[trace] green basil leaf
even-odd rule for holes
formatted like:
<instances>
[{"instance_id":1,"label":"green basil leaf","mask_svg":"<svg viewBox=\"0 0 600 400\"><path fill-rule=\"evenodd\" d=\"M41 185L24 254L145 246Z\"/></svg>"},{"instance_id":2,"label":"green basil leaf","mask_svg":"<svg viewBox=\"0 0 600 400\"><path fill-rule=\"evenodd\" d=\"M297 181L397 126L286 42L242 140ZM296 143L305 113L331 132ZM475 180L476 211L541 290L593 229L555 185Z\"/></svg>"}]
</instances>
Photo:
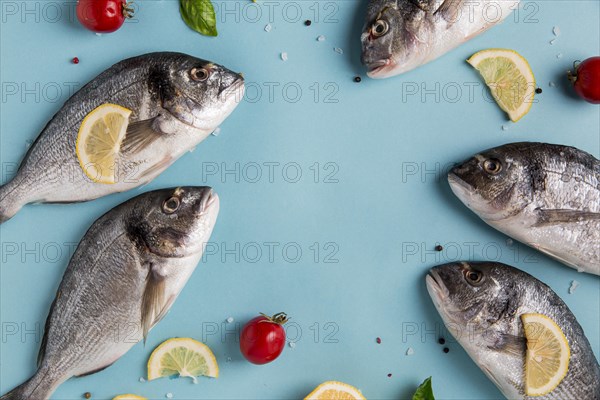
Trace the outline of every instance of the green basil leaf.
<instances>
[{"instance_id":1,"label":"green basil leaf","mask_svg":"<svg viewBox=\"0 0 600 400\"><path fill-rule=\"evenodd\" d=\"M431 377L429 377L418 387L414 395L413 396L412 400L435 400L434 398L432 386L431 381Z\"/></svg>"},{"instance_id":2,"label":"green basil leaf","mask_svg":"<svg viewBox=\"0 0 600 400\"><path fill-rule=\"evenodd\" d=\"M216 25L216 14L211 0L180 0L180 10L181 16L185 23L192 29L204 35L211 36L218 36Z\"/></svg>"}]
</instances>

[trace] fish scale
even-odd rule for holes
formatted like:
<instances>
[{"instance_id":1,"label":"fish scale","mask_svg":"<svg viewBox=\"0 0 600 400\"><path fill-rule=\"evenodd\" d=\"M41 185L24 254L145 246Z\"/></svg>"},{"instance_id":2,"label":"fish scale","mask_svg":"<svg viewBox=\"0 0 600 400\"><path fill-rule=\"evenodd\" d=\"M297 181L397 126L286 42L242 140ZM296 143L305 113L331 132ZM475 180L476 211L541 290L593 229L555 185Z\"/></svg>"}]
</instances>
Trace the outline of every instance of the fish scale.
<instances>
[{"instance_id":1,"label":"fish scale","mask_svg":"<svg viewBox=\"0 0 600 400\"><path fill-rule=\"evenodd\" d=\"M448 179L452 190L463 203L482 218L487 223L502 232L541 251L578 270L600 275L600 165L600 161L590 154L575 148L560 145L530 142L508 144L484 151L463 162L449 172ZM485 163L491 161L498 163L502 169L497 174L485 170Z\"/></svg>"},{"instance_id":2,"label":"fish scale","mask_svg":"<svg viewBox=\"0 0 600 400\"><path fill-rule=\"evenodd\" d=\"M91 374L110 366L138 342L145 339L149 331L168 311L200 260L205 244L209 239L216 220L219 208L218 198L209 187L182 187L148 192L119 205L96 221L81 240L66 269L47 318L38 359L38 369L32 378L0 398L2 400L48 399L56 387L71 377ZM175 210L167 209L165 204L176 199L178 205Z\"/></svg>"},{"instance_id":3,"label":"fish scale","mask_svg":"<svg viewBox=\"0 0 600 400\"><path fill-rule=\"evenodd\" d=\"M372 78L386 78L407 72L435 59L504 20L519 5L519 0L482 0L478 1L462 0L370 0L367 9L365 24L361 38L362 46L361 62L368 68L368 75ZM498 13L498 17L492 17L487 14L491 10Z\"/></svg>"},{"instance_id":4,"label":"fish scale","mask_svg":"<svg viewBox=\"0 0 600 400\"><path fill-rule=\"evenodd\" d=\"M49 122L27 152L15 177L0 188L0 224L16 214L25 204L42 202L63 203L86 201L131 189L149 182L184 154L208 137L233 111L243 96L244 85L242 76L217 64L181 53L160 52L147 54L121 61L99 75L73 95ZM116 158L117 183L111 184L95 182L88 177L81 166L76 151L76 145L82 120L102 104L116 104L132 111L124 138ZM207 79L194 78L194 71L207 71Z\"/></svg>"},{"instance_id":5,"label":"fish scale","mask_svg":"<svg viewBox=\"0 0 600 400\"><path fill-rule=\"evenodd\" d=\"M569 308L551 288L530 275L518 269L501 263L487 262L462 262L442 265L432 268L426 278L427 289L436 308L449 330L473 360L508 399L538 400L600 400L600 368L582 328ZM554 321L561 329L567 339L571 353L568 372L559 385L546 395L533 397L525 395L524 369L526 353L526 342L521 315L530 313L542 314ZM467 272L475 272L482 277L476 284L467 278ZM506 309L506 303L513 312L498 311ZM474 314L465 312L476 308L478 312Z\"/></svg>"}]
</instances>

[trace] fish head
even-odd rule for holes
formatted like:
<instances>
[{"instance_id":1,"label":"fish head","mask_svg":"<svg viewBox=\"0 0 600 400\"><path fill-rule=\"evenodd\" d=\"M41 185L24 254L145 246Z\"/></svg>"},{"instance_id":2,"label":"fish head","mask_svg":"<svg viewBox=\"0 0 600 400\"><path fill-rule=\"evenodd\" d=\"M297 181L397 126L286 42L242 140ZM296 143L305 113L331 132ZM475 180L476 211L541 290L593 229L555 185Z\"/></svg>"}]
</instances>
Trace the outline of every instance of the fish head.
<instances>
[{"instance_id":1,"label":"fish head","mask_svg":"<svg viewBox=\"0 0 600 400\"><path fill-rule=\"evenodd\" d=\"M410 1L399 2L395 0L371 0L368 7L366 20L361 37L362 47L361 61L368 69L368 76L376 79L389 77L400 74L415 68L426 61L430 48L427 41L431 31L426 12Z\"/></svg>"},{"instance_id":2,"label":"fish head","mask_svg":"<svg viewBox=\"0 0 600 400\"><path fill-rule=\"evenodd\" d=\"M155 191L139 197L144 200L134 205L127 222L129 235L150 252L158 256L166 258L184 257L201 254L209 239L216 221L219 209L219 199L216 193L209 187L179 187Z\"/></svg>"},{"instance_id":3,"label":"fish head","mask_svg":"<svg viewBox=\"0 0 600 400\"><path fill-rule=\"evenodd\" d=\"M500 321L508 318L511 324L515 318L513 312L518 306L519 295L514 291L519 288L510 280L514 269L499 263L469 262L456 262L438 266L431 269L426 277L426 283L429 294L435 306L451 333L459 340L472 337L474 332L484 332L492 326L497 327Z\"/></svg>"},{"instance_id":4,"label":"fish head","mask_svg":"<svg viewBox=\"0 0 600 400\"><path fill-rule=\"evenodd\" d=\"M162 106L179 120L198 129L209 130L214 130L226 119L237 106L244 96L244 80L243 76L215 63L183 54L178 54L172 60L168 72L169 82L166 86L170 86L169 90L161 89ZM164 79L160 76L156 78L151 73L151 79Z\"/></svg>"},{"instance_id":5,"label":"fish head","mask_svg":"<svg viewBox=\"0 0 600 400\"><path fill-rule=\"evenodd\" d=\"M453 192L464 204L486 221L499 221L515 215L525 208L531 201L532 194L529 176L526 172L528 162L525 158L505 149L503 146L482 152L461 163L450 170L448 174L448 181Z\"/></svg>"}]
</instances>

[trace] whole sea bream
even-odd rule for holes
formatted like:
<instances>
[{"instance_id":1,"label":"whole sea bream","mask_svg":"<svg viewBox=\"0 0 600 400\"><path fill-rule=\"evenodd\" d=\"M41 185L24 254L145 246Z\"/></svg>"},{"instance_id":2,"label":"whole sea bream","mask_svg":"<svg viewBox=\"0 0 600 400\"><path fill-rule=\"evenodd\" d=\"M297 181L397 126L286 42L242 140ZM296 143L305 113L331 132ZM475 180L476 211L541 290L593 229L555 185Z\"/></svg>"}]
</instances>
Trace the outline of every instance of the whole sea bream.
<instances>
[{"instance_id":1,"label":"whole sea bream","mask_svg":"<svg viewBox=\"0 0 600 400\"><path fill-rule=\"evenodd\" d=\"M600 161L590 154L572 147L534 142L521 142L508 144L481 152L452 169L447 176L451 189L463 203L490 225L502 232L545 253L580 271L600 275Z\"/></svg>"},{"instance_id":2,"label":"whole sea bream","mask_svg":"<svg viewBox=\"0 0 600 400\"><path fill-rule=\"evenodd\" d=\"M44 335L38 357L38 369L32 378L3 396L2 400L48 399L58 386L71 377L92 374L109 366L121 357L136 343L145 338L149 330L164 317L183 288L200 260L206 243L209 239L219 211L219 198L209 187L180 187L149 192L138 196L114 208L96 221L82 239L65 272L47 318Z\"/></svg>"},{"instance_id":3,"label":"whole sea bream","mask_svg":"<svg viewBox=\"0 0 600 400\"><path fill-rule=\"evenodd\" d=\"M525 272L501 263L471 262L459 262L433 267L426 278L427 289L446 326L472 359L508 399L573 400L600 400L600 368L589 342L575 317L564 302L546 285ZM570 356L567 373L557 386L545 395L533 397L525 395L524 368L526 361L527 340L521 318L522 314L541 314L555 322L566 338L570 351Z\"/></svg>"},{"instance_id":4,"label":"whole sea bream","mask_svg":"<svg viewBox=\"0 0 600 400\"><path fill-rule=\"evenodd\" d=\"M372 78L386 78L406 72L435 59L505 19L519 5L519 0L480 0L476 1L462 0L370 0L367 11L365 26L361 37L362 47L361 61L368 69L368 76Z\"/></svg>"},{"instance_id":5,"label":"whole sea bream","mask_svg":"<svg viewBox=\"0 0 600 400\"><path fill-rule=\"evenodd\" d=\"M219 65L181 53L160 52L147 54L121 61L99 75L73 95L50 121L30 148L13 180L0 187L0 223L10 219L24 204L41 202L64 203L85 201L128 190L147 183L156 177L182 155L193 148L215 130L236 107L243 95L244 83L242 76ZM79 129L86 116L103 104L113 104L131 110L126 134L122 140L114 166L115 183L102 183L90 178L81 164L76 151Z\"/></svg>"}]
</instances>

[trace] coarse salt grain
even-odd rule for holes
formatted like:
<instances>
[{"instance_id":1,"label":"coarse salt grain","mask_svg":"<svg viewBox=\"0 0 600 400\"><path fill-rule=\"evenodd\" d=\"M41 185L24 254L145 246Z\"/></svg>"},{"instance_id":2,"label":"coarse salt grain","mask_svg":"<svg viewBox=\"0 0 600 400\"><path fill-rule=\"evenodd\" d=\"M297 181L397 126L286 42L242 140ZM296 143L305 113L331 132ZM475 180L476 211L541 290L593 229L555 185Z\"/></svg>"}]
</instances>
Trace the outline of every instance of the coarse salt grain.
<instances>
[{"instance_id":1,"label":"coarse salt grain","mask_svg":"<svg viewBox=\"0 0 600 400\"><path fill-rule=\"evenodd\" d=\"M560 34L560 30L558 26L554 26L553 29L553 33L555 36L559 36Z\"/></svg>"},{"instance_id":2,"label":"coarse salt grain","mask_svg":"<svg viewBox=\"0 0 600 400\"><path fill-rule=\"evenodd\" d=\"M226 320L227 323L232 323L234 322L234 318L230 316L230 318L229 316Z\"/></svg>"},{"instance_id":3,"label":"coarse salt grain","mask_svg":"<svg viewBox=\"0 0 600 400\"><path fill-rule=\"evenodd\" d=\"M325 36L321 35L319 35L316 40L320 42L324 41L326 40Z\"/></svg>"},{"instance_id":4,"label":"coarse salt grain","mask_svg":"<svg viewBox=\"0 0 600 400\"><path fill-rule=\"evenodd\" d=\"M573 294L579 286L580 284L578 281L574 280L572 280L569 288L568 291L569 294Z\"/></svg>"},{"instance_id":5,"label":"coarse salt grain","mask_svg":"<svg viewBox=\"0 0 600 400\"><path fill-rule=\"evenodd\" d=\"M270 32L272 28L271 24L267 24L266 26L265 24L264 31L266 32Z\"/></svg>"},{"instance_id":6,"label":"coarse salt grain","mask_svg":"<svg viewBox=\"0 0 600 400\"><path fill-rule=\"evenodd\" d=\"M220 126L219 128L218 126L212 133L213 136L218 136L220 134L221 130Z\"/></svg>"},{"instance_id":7,"label":"coarse salt grain","mask_svg":"<svg viewBox=\"0 0 600 400\"><path fill-rule=\"evenodd\" d=\"M281 60L286 61L288 60L288 54L286 52L282 52L280 56L281 58Z\"/></svg>"},{"instance_id":8,"label":"coarse salt grain","mask_svg":"<svg viewBox=\"0 0 600 400\"><path fill-rule=\"evenodd\" d=\"M339 54L343 54L343 49L337 47L333 49L335 50L334 51Z\"/></svg>"},{"instance_id":9,"label":"coarse salt grain","mask_svg":"<svg viewBox=\"0 0 600 400\"><path fill-rule=\"evenodd\" d=\"M413 355L414 353L414 349L411 347L409 347L406 352L406 355L409 356Z\"/></svg>"}]
</instances>

